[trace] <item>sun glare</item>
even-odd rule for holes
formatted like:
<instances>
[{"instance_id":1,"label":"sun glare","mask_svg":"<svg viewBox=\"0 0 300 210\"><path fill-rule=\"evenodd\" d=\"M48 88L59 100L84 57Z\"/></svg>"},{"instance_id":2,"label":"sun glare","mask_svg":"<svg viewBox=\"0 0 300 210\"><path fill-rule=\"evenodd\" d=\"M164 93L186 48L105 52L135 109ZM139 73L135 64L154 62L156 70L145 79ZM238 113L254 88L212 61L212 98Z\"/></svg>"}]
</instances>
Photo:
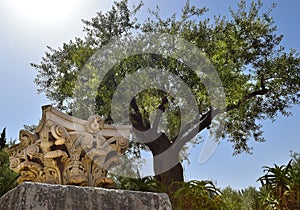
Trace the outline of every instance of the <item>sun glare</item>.
<instances>
[{"instance_id":1,"label":"sun glare","mask_svg":"<svg viewBox=\"0 0 300 210\"><path fill-rule=\"evenodd\" d=\"M71 13L79 9L79 5L78 0L10 0L9 3L11 8L11 12L15 13L18 18L26 19L30 21L39 22L52 22L59 21L65 19L71 18Z\"/></svg>"}]
</instances>

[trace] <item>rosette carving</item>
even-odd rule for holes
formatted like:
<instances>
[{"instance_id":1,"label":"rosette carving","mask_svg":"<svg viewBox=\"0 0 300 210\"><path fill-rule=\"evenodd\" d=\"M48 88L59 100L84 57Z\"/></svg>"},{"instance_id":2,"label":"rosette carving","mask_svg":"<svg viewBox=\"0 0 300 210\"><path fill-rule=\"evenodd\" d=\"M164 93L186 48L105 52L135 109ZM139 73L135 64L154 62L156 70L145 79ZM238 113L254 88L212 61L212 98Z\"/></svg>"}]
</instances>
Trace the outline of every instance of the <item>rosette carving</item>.
<instances>
[{"instance_id":1,"label":"rosette carving","mask_svg":"<svg viewBox=\"0 0 300 210\"><path fill-rule=\"evenodd\" d=\"M57 145L62 145L66 143L66 140L70 139L70 137L67 131L64 127L60 126L61 125L53 124L55 125L51 126L51 133L52 135L55 139L54 144Z\"/></svg>"},{"instance_id":2,"label":"rosette carving","mask_svg":"<svg viewBox=\"0 0 300 210\"><path fill-rule=\"evenodd\" d=\"M85 128L86 126L86 131L92 134L94 134L98 132L103 129L104 125L104 121L103 118L98 115L94 115L94 116L89 117L87 122L86 123Z\"/></svg>"},{"instance_id":3,"label":"rosette carving","mask_svg":"<svg viewBox=\"0 0 300 210\"><path fill-rule=\"evenodd\" d=\"M26 154L32 159L35 155L39 153L40 148L36 145L32 144L34 145L29 145L26 149Z\"/></svg>"},{"instance_id":4,"label":"rosette carving","mask_svg":"<svg viewBox=\"0 0 300 210\"><path fill-rule=\"evenodd\" d=\"M35 142L35 135L30 132L26 130L20 130L19 137L20 143L15 145L10 148L7 149L7 151L9 155L15 155L23 150Z\"/></svg>"},{"instance_id":5,"label":"rosette carving","mask_svg":"<svg viewBox=\"0 0 300 210\"><path fill-rule=\"evenodd\" d=\"M128 139L121 137L116 137L117 140L116 141L117 152L122 153L123 153L127 150L129 146L129 142Z\"/></svg>"},{"instance_id":6,"label":"rosette carving","mask_svg":"<svg viewBox=\"0 0 300 210\"><path fill-rule=\"evenodd\" d=\"M76 146L80 146L82 149L87 150L92 149L95 141L94 140L93 136L90 134L85 134L81 136L77 139L77 140L75 144Z\"/></svg>"},{"instance_id":7,"label":"rosette carving","mask_svg":"<svg viewBox=\"0 0 300 210\"><path fill-rule=\"evenodd\" d=\"M11 157L9 159L10 164L10 168L15 172L18 173L19 171L19 169L21 161L19 158Z\"/></svg>"}]
</instances>

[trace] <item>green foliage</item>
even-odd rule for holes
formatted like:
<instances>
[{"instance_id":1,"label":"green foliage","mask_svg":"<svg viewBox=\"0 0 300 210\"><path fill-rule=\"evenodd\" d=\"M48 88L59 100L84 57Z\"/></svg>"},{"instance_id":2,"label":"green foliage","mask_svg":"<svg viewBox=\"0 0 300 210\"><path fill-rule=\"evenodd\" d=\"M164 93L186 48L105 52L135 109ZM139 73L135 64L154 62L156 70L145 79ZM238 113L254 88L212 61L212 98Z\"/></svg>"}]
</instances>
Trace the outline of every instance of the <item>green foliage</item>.
<instances>
[{"instance_id":1,"label":"green foliage","mask_svg":"<svg viewBox=\"0 0 300 210\"><path fill-rule=\"evenodd\" d=\"M226 187L226 188L222 190L223 199L224 199L230 209L235 210L240 210L242 207L242 197L240 193L238 191L234 190L230 187Z\"/></svg>"},{"instance_id":2,"label":"green foliage","mask_svg":"<svg viewBox=\"0 0 300 210\"><path fill-rule=\"evenodd\" d=\"M293 169L299 171L300 173L300 153L290 151L290 155L292 158L293 159L292 164Z\"/></svg>"},{"instance_id":3,"label":"green foliage","mask_svg":"<svg viewBox=\"0 0 300 210\"><path fill-rule=\"evenodd\" d=\"M206 53L214 65L220 76L226 95L228 113L226 119L226 126L223 136L228 138L234 145L235 152L250 151L247 142L251 137L258 141L263 141L261 127L257 122L257 120L268 118L274 120L278 113L285 115L290 114L285 110L292 105L299 103L299 57L294 50L286 52L280 44L282 36L277 34L273 19L269 12L273 11L261 12L262 5L261 1L252 1L250 7L247 6L246 1L241 0L237 11L231 10L231 17L217 17L213 20L200 18L204 10L197 10L187 4L183 11L183 16L180 18L173 17L168 19L160 19L157 21L150 20L145 30L177 34L195 44ZM196 95L203 101L203 92L198 92ZM199 107L200 110L205 110L209 104L202 103L203 107ZM193 76L188 80L193 84ZM194 15L196 18L187 18Z\"/></svg>"},{"instance_id":4,"label":"green foliage","mask_svg":"<svg viewBox=\"0 0 300 210\"><path fill-rule=\"evenodd\" d=\"M263 208L260 206L259 191L258 191L253 187L249 187L245 189L238 191L231 189L233 188L228 187L222 190L222 197L224 201L227 205L227 208L231 210L259 210Z\"/></svg>"},{"instance_id":5,"label":"green foliage","mask_svg":"<svg viewBox=\"0 0 300 210\"><path fill-rule=\"evenodd\" d=\"M259 191L258 191L253 187L249 187L245 189L240 191L240 193L242 197L242 206L241 210L257 210L264 209L261 206L261 204L259 196Z\"/></svg>"},{"instance_id":6,"label":"green foliage","mask_svg":"<svg viewBox=\"0 0 300 210\"><path fill-rule=\"evenodd\" d=\"M69 111L75 106L72 97L78 73L91 55L99 48L103 47L114 38L121 38L131 33L155 32L177 35L191 42L204 52L213 64L219 75L226 93L227 115L222 119L225 123L225 128L221 136L232 142L236 154L243 151L250 152L252 148L248 147L248 140L264 141L260 124L257 124L258 120L269 118L274 120L278 113L289 116L288 108L295 104L299 104L300 77L299 72L300 62L299 55L293 50L287 51L280 44L282 36L277 33L271 13L273 7L267 11L262 11L262 1L254 1L248 6L245 0L241 0L236 11L231 10L231 16L227 17L216 16L212 19L201 17L208 9L193 7L187 2L180 16L174 15L168 18L161 18L158 12L152 12L153 16L148 18L145 22L139 22L135 16L142 4L130 10L127 0L123 0L114 4L111 10L104 14L100 12L91 21L83 20L86 35L84 39L77 38L73 41L63 44L62 48L55 50L50 48L39 64L31 64L37 71L36 83L41 91L60 108ZM195 96L200 114L204 115L211 107L209 97L204 86L196 76L183 64L171 58L163 58L158 55L147 55L130 56L119 65L114 67L100 86L96 98L96 112L111 120L110 111L111 98L117 86L123 78L143 67L148 66L169 71L179 77L188 85ZM167 96L169 103L165 110L166 116L165 121L166 127L164 131L170 140L178 135L180 122L180 103L175 103L170 96L150 90L139 94L136 98L138 109L142 117L137 126L146 129L150 126L150 113L156 109L161 99Z\"/></svg>"},{"instance_id":7,"label":"green foliage","mask_svg":"<svg viewBox=\"0 0 300 210\"><path fill-rule=\"evenodd\" d=\"M168 192L173 208L174 209L199 209L203 210L210 209L228 209L226 204L223 200L220 190L215 187L211 181L193 181L187 182L173 183L176 187L177 191L171 192L162 184L158 182L152 177L136 178L138 179L126 178L118 177L117 182L117 187L121 189L130 190L144 191L157 192Z\"/></svg>"},{"instance_id":8,"label":"green foliage","mask_svg":"<svg viewBox=\"0 0 300 210\"><path fill-rule=\"evenodd\" d=\"M7 153L3 150L0 150L0 197L13 188L17 185L16 178L17 180L18 175L13 172L9 167L9 157Z\"/></svg>"},{"instance_id":9,"label":"green foliage","mask_svg":"<svg viewBox=\"0 0 300 210\"><path fill-rule=\"evenodd\" d=\"M33 124L31 125L23 125L24 129L29 131L33 133L34 133L35 129L36 131L37 125Z\"/></svg>"},{"instance_id":10,"label":"green foliage","mask_svg":"<svg viewBox=\"0 0 300 210\"><path fill-rule=\"evenodd\" d=\"M127 0L123 0L115 3L111 10L104 14L101 12L97 13L97 16L90 21L86 20L83 20L84 26L84 31L86 35L84 39L76 38L68 43L64 43L62 47L56 50L50 47L40 64L31 64L38 72L35 82L38 86L38 92L44 92L48 98L54 102L59 109L70 111L72 108L72 96L78 74L89 58L95 53L97 49L105 45L114 38L119 38L129 33L138 26L132 17L141 5L129 11ZM108 88L103 91L99 88L101 98L97 99L97 103L99 104L99 114L107 117L108 119L109 113L108 106L102 107L106 104L107 98L111 96L112 89ZM104 85L110 86L111 82Z\"/></svg>"},{"instance_id":11,"label":"green foliage","mask_svg":"<svg viewBox=\"0 0 300 210\"><path fill-rule=\"evenodd\" d=\"M205 210L218 209L226 209L226 203L223 201L221 193L219 189L217 189L211 181L192 181L188 182L172 183L178 188L175 192L171 192L169 195L174 210L179 209L177 210L186 209L201 209Z\"/></svg>"},{"instance_id":12,"label":"green foliage","mask_svg":"<svg viewBox=\"0 0 300 210\"><path fill-rule=\"evenodd\" d=\"M9 167L9 157L7 153L5 151L6 144L5 129L3 129L3 131L1 135L1 139L4 143L4 147L1 147L0 150L0 197L17 185L16 178L17 180L18 175L13 172Z\"/></svg>"},{"instance_id":13,"label":"green foliage","mask_svg":"<svg viewBox=\"0 0 300 210\"><path fill-rule=\"evenodd\" d=\"M176 189L175 191L171 191L161 184L156 181L153 177L149 177L134 179L118 177L117 182L117 186L121 189L145 191L158 192L167 192L170 198L174 210L179 209L203 210L208 209L239 210L272 210L276 209L281 210L294 210L300 208L300 171L298 167L299 159L299 153L291 153L292 159L287 165L270 167L263 167L266 174L257 180L261 182L262 186L258 191L254 187L250 187L240 190L235 190L230 187L227 187L221 191L210 181L174 182L170 187L171 189L174 185Z\"/></svg>"},{"instance_id":14,"label":"green foliage","mask_svg":"<svg viewBox=\"0 0 300 210\"><path fill-rule=\"evenodd\" d=\"M159 185L153 177L136 178L129 178L119 177L118 179L117 186L118 188L128 190L141 191L158 192L162 191L162 190Z\"/></svg>"},{"instance_id":15,"label":"green foliage","mask_svg":"<svg viewBox=\"0 0 300 210\"><path fill-rule=\"evenodd\" d=\"M263 171L267 173L258 179L261 183L262 187L261 188L261 198L263 205L266 209L289 209L291 210L300 208L300 172L297 167L293 167L292 163L293 159L286 165L279 166L275 164L274 167L269 167L265 166Z\"/></svg>"}]
</instances>

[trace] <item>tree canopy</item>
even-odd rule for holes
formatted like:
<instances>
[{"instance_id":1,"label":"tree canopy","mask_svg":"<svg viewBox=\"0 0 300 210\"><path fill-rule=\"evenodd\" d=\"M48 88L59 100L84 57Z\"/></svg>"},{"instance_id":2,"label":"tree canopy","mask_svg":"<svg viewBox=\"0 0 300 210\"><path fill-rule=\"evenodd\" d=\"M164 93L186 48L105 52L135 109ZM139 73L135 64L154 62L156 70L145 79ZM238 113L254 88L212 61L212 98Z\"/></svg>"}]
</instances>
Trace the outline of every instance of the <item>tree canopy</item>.
<instances>
[{"instance_id":1,"label":"tree canopy","mask_svg":"<svg viewBox=\"0 0 300 210\"><path fill-rule=\"evenodd\" d=\"M135 16L142 4L130 9L126 0L114 3L111 10L105 13L100 12L90 20L83 20L85 36L81 38L76 38L56 49L49 47L40 64L31 64L37 71L35 82L38 86L38 91L43 92L57 107L70 113L74 110L76 103L72 99L79 73L86 65L90 57L114 40L123 38L129 35L148 33L168 34L175 37L177 36L187 41L202 51L218 74L225 94L225 108L216 110L212 105L211 98L201 80L189 67L176 59L155 54L148 53L130 56L116 65L106 74L104 79L97 88L97 92L94 98L95 112L106 117L107 122L113 122L111 108L112 97L117 88L126 77L146 67L150 67L160 69L164 72L170 72L180 78L190 89L195 98L199 115L195 116L188 115L190 119L182 131L180 128L182 107L184 103L177 102L172 95L157 89L151 89L143 91L134 96L129 105L131 123L136 130L141 131L151 130L160 134L154 141L144 143L151 151L154 156L161 154L177 143L180 147L190 140L198 133L211 127L213 120L218 120L219 113L225 113L221 119L224 127L219 136L233 143L233 147L236 154L243 151L251 152L248 141L252 139L259 142L264 141L260 120L267 119L275 120L279 113L285 116L290 115L288 108L300 103L300 57L294 49L287 50L280 44L283 36L277 33L277 28L271 15L273 7L266 11L262 11L262 1L253 1L248 5L245 0L240 0L237 11L230 9L231 16L227 17L217 16L213 18L203 18L207 8L200 8L193 6L187 1L180 15L175 14L167 18L162 18L158 12L152 12L144 22L138 20ZM184 177L178 178L175 174L182 174L182 168L179 163L165 176L172 177L169 181L181 181ZM161 131L156 123L160 121L162 117L166 125ZM87 85L93 85L93 79L85 81ZM178 160L178 153L170 158ZM151 138L148 136L140 136L140 138ZM170 89L173 83L169 81ZM159 164L154 162L154 167ZM165 180L161 177L160 181Z\"/></svg>"}]
</instances>

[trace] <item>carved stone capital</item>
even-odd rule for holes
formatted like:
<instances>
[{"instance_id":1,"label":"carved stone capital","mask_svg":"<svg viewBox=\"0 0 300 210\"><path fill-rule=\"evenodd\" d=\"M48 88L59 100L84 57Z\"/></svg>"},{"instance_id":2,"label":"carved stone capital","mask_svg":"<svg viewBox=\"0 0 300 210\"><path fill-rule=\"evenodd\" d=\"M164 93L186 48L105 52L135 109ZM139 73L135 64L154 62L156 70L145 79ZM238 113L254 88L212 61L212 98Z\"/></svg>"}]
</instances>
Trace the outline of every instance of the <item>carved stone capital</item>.
<instances>
[{"instance_id":1,"label":"carved stone capital","mask_svg":"<svg viewBox=\"0 0 300 210\"><path fill-rule=\"evenodd\" d=\"M23 130L20 131L20 143L8 149L10 156L10 168L20 174L19 182L29 181L34 182L41 182L55 184L67 184L83 186L99 186L112 185L112 180L106 177L107 171L114 166L122 163L120 156L127 150L129 143L128 139L130 134L131 126L122 126L106 125L101 117L97 115L89 117L87 121L66 115L50 106L44 106L43 109L42 119L35 132L31 133Z\"/></svg>"}]
</instances>

